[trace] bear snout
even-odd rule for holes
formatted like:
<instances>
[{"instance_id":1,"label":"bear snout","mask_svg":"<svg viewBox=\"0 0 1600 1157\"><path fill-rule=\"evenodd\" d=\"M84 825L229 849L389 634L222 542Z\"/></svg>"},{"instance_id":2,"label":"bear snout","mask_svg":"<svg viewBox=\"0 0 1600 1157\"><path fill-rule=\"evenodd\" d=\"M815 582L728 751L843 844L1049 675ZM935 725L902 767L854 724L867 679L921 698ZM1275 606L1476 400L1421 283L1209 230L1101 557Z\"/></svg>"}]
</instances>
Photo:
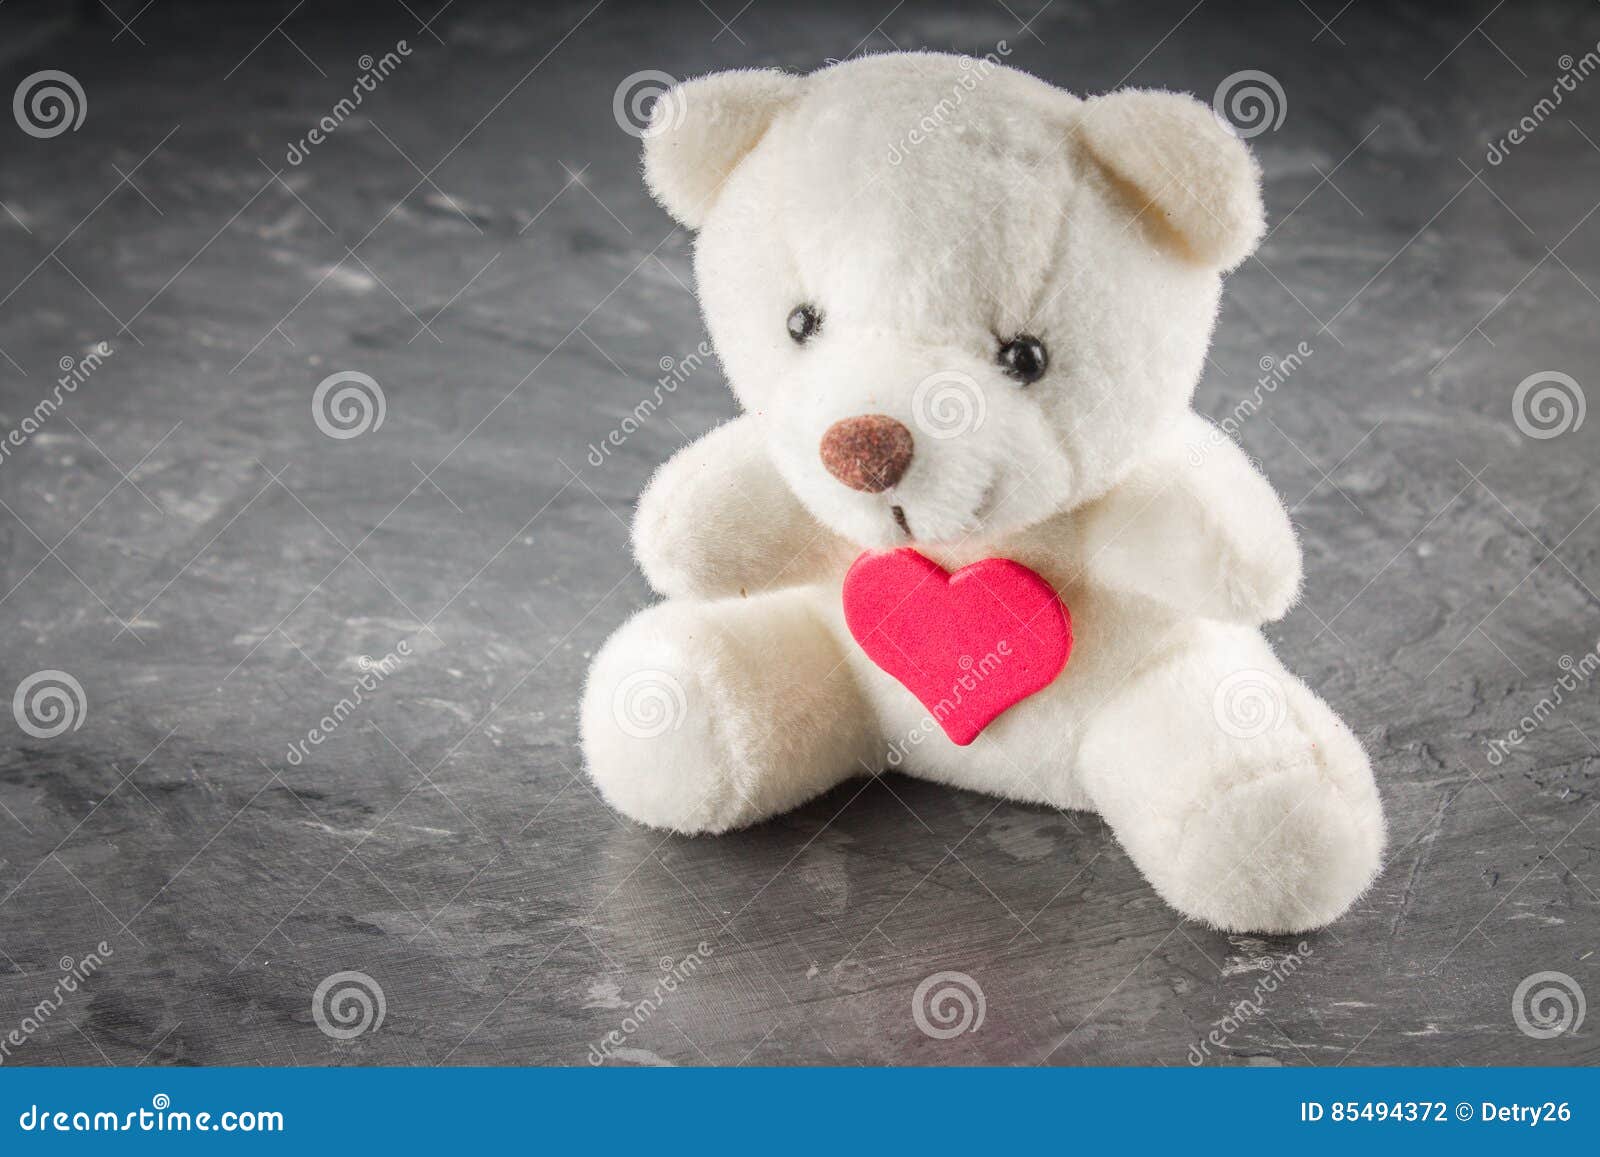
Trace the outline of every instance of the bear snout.
<instances>
[{"instance_id":1,"label":"bear snout","mask_svg":"<svg viewBox=\"0 0 1600 1157\"><path fill-rule=\"evenodd\" d=\"M820 444L820 458L830 474L851 489L871 493L882 492L896 485L906 473L913 457L914 443L910 430L902 423L886 415L872 414L844 419L834 423L825 433Z\"/></svg>"}]
</instances>

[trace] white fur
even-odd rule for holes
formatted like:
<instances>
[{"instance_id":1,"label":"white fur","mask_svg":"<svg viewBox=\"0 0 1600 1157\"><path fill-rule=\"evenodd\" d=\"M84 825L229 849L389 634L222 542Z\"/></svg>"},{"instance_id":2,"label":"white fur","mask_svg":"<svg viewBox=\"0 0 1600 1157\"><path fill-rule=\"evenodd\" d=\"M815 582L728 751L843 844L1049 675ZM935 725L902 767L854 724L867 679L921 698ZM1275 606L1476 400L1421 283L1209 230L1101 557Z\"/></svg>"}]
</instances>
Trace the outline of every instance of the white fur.
<instances>
[{"instance_id":1,"label":"white fur","mask_svg":"<svg viewBox=\"0 0 1600 1157\"><path fill-rule=\"evenodd\" d=\"M1084 102L1023 74L923 53L855 60L803 78L747 71L687 82L672 94L672 126L646 142L646 174L668 210L700 231L695 265L706 319L745 414L678 453L640 500L634 547L647 577L669 600L638 614L609 641L592 668L580 718L588 769L609 801L640 822L684 832L718 832L781 812L849 777L891 766L952 785L1103 815L1152 884L1181 912L1226 929L1276 932L1318 927L1339 916L1374 877L1385 836L1367 757L1341 721L1277 660L1257 629L1293 604L1301 556L1282 504L1241 452L1189 409L1217 309L1221 272L1246 256L1263 230L1257 172L1246 150L1189 97L1126 92ZM1003 714L969 748L952 745L905 688L868 661L841 621L841 576L858 550L907 544L892 507L904 510L916 548L949 568L996 555L1028 564L1058 588L1072 612L1077 645L1054 684ZM818 443L833 422L865 413L895 416L914 433L912 466L892 490L873 495L845 488L823 468ZM642 678L667 681L672 725L641 739L618 694ZM1048 375L1024 388L997 366L998 343L1022 331L1043 339L1052 354ZM983 420L948 438L928 408L927 380L954 386ZM823 311L821 333L802 347L789 339L784 319L801 302Z\"/></svg>"}]
</instances>

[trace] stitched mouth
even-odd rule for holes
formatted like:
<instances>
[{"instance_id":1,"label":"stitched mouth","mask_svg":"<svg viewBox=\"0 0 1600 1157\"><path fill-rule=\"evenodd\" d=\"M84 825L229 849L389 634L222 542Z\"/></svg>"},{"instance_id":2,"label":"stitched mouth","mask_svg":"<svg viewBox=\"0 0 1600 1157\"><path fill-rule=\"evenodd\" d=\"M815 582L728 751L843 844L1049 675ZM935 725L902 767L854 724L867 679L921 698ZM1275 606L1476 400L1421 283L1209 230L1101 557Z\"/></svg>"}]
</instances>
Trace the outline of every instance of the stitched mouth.
<instances>
[{"instance_id":1,"label":"stitched mouth","mask_svg":"<svg viewBox=\"0 0 1600 1157\"><path fill-rule=\"evenodd\" d=\"M908 539L914 538L903 507L899 505L894 505L891 509L892 515L897 525L905 534Z\"/></svg>"}]
</instances>

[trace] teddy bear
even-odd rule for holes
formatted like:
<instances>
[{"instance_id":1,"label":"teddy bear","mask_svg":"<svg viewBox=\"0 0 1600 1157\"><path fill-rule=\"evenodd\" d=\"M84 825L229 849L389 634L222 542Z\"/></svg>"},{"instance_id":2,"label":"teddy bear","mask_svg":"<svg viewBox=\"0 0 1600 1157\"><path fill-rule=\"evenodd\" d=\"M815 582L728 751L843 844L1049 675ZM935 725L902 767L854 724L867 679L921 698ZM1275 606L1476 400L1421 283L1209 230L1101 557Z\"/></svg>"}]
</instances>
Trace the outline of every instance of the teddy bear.
<instances>
[{"instance_id":1,"label":"teddy bear","mask_svg":"<svg viewBox=\"0 0 1600 1157\"><path fill-rule=\"evenodd\" d=\"M1288 933L1324 927L1346 911L1377 875L1386 829L1368 757L1349 727L1278 659L1261 632L1299 597L1300 549L1285 506L1246 454L1191 407L1218 309L1223 275L1250 256L1265 231L1259 169L1245 144L1199 100L1166 91L1124 90L1082 99L1000 62L932 53L891 53L850 60L804 76L768 69L730 71L681 82L658 99L643 141L645 182L668 214L695 235L694 272L706 325L742 414L681 449L659 469L638 501L631 539L640 571L663 600L633 615L594 656L579 712L585 766L605 801L641 824L684 834L723 833L787 811L847 780L888 770L1031 804L1098 813L1152 887L1181 915L1228 932Z\"/></svg>"}]
</instances>

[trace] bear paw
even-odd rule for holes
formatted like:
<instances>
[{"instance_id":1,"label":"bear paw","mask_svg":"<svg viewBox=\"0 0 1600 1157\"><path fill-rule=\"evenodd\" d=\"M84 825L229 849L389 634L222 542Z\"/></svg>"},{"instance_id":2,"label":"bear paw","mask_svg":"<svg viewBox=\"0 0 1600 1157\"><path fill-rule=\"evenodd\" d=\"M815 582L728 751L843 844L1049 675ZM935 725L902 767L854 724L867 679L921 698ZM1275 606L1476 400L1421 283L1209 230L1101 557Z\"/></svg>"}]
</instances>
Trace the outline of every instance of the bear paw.
<instances>
[{"instance_id":1,"label":"bear paw","mask_svg":"<svg viewBox=\"0 0 1600 1157\"><path fill-rule=\"evenodd\" d=\"M587 771L607 802L628 817L648 826L687 834L723 832L742 823L749 804L737 773L743 763L728 724L737 717L738 705L718 678L719 658L714 631L688 629L674 603L665 603L639 613L616 632L593 661L581 707L580 726Z\"/></svg>"},{"instance_id":2,"label":"bear paw","mask_svg":"<svg viewBox=\"0 0 1600 1157\"><path fill-rule=\"evenodd\" d=\"M1353 753L1307 740L1296 754L1269 769L1253 776L1241 775L1185 818L1167 870L1161 874L1169 900L1178 909L1206 923L1228 932L1293 933L1324 927L1340 917L1368 887L1378 872L1385 835L1380 806L1359 747ZM1361 761L1353 767L1330 765L1335 758L1352 758Z\"/></svg>"}]
</instances>

